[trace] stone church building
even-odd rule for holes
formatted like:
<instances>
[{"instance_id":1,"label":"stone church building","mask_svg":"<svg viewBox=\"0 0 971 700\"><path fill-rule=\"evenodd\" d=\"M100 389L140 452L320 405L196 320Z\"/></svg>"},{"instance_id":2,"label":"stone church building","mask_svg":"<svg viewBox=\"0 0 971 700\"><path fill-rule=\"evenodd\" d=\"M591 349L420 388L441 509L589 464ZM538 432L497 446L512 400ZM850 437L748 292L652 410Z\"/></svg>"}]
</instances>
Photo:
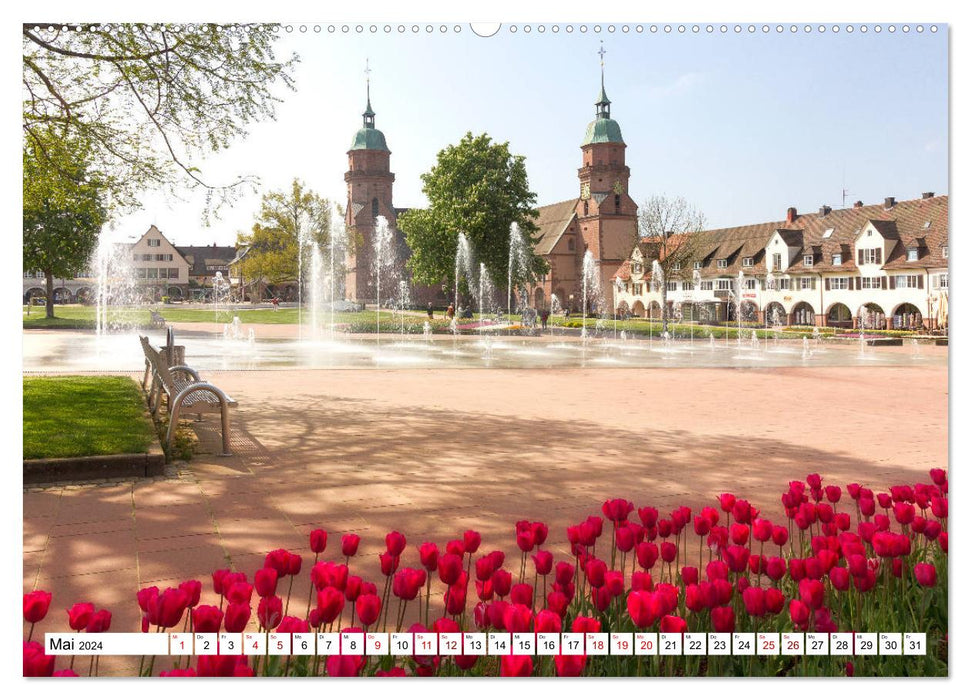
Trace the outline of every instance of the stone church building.
<instances>
[{"instance_id":1,"label":"stone church building","mask_svg":"<svg viewBox=\"0 0 971 700\"><path fill-rule=\"evenodd\" d=\"M612 279L629 255L637 233L637 207L628 190L630 170L625 163L626 146L618 122L611 117L611 103L606 94L602 75L601 88L596 103L595 119L589 123L581 145L581 164L578 170L577 196L560 202L538 207L536 252L549 263L550 271L529 288L530 301L536 309L549 309L554 293L561 308L576 310L582 309L582 274L584 254L589 250L598 271L606 309L614 306ZM390 153L384 134L375 127L375 116L368 93L362 128L357 131L348 152L346 227L355 233L347 258L345 295L350 300L373 301L375 296L372 268L374 235L377 217L383 216L388 220L401 261L409 255L403 236L396 228L397 217L406 210L393 206L393 185L395 176L390 167ZM423 305L429 301L447 304L451 296L440 288L419 288L412 291L414 304Z\"/></svg>"}]
</instances>

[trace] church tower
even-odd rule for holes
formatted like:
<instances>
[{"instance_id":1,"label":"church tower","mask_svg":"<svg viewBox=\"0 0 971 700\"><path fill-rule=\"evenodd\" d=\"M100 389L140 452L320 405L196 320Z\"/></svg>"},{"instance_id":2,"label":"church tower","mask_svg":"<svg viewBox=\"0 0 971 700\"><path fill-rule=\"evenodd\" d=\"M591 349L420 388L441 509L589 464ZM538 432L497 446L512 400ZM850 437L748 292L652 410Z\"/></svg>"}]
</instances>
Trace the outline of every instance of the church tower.
<instances>
[{"instance_id":1,"label":"church tower","mask_svg":"<svg viewBox=\"0 0 971 700\"><path fill-rule=\"evenodd\" d=\"M345 220L350 242L346 263L345 295L348 300L367 301L375 299L373 276L370 274L374 232L377 216L384 216L393 229L396 223L392 189L395 176L390 170L390 153L383 133L375 128L375 114L370 103L369 82L370 69L367 67L367 101L362 128L357 131L348 152L349 168L344 177L347 187L347 202Z\"/></svg>"},{"instance_id":2,"label":"church tower","mask_svg":"<svg viewBox=\"0 0 971 700\"><path fill-rule=\"evenodd\" d=\"M604 84L604 50L601 46L601 88L596 104L596 118L589 123L582 145L582 167L578 170L580 198L577 204L577 216L584 250L589 250L598 266L608 310L614 310L614 291L609 281L629 255L637 239L637 206L628 193L630 170L625 163L626 148L618 122L611 118L611 103L606 94Z\"/></svg>"}]
</instances>

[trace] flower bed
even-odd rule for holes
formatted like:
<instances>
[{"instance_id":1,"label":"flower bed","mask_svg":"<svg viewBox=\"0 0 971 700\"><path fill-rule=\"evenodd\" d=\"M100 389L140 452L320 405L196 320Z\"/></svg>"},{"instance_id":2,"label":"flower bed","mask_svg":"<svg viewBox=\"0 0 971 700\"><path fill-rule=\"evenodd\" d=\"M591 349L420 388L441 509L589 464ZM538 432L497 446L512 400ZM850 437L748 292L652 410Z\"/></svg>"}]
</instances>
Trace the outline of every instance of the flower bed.
<instances>
[{"instance_id":1,"label":"flower bed","mask_svg":"<svg viewBox=\"0 0 971 700\"><path fill-rule=\"evenodd\" d=\"M304 555L280 549L267 554L263 568L248 574L217 569L203 603L203 583L191 580L164 591L152 586L137 592L143 631L241 632L247 630L288 632L403 631L409 610L419 618L406 631L609 632L837 632L926 632L927 656L823 656L775 657L469 656L189 657L159 676L348 676L369 675L467 676L802 675L947 675L947 619L948 481L944 470L934 469L929 483L895 485L880 494L860 485L824 485L818 474L790 483L781 498L787 522L770 522L749 502L726 492L695 514L684 505L663 518L656 508L617 498L604 503L600 513L567 528L571 554L558 559L544 548L549 530L543 522L519 521L514 527L516 550L485 552L478 532L467 531L441 548L429 541L409 549L404 534L389 532L380 561L383 580L368 581L351 573L361 537L343 534L339 554L326 560L328 533L315 529L308 540L314 563L304 566ZM47 615L52 595L36 590L24 595L24 620L29 624L24 645L24 676L77 675L71 668L54 671L58 661L32 639L34 625ZM85 601L67 609L67 624L73 631L107 632L112 614ZM311 600L290 600L294 578L303 575L312 581ZM156 673L154 659L142 659L141 675ZM444 586L444 594L431 596L434 577ZM86 672L97 674L93 661Z\"/></svg>"}]
</instances>

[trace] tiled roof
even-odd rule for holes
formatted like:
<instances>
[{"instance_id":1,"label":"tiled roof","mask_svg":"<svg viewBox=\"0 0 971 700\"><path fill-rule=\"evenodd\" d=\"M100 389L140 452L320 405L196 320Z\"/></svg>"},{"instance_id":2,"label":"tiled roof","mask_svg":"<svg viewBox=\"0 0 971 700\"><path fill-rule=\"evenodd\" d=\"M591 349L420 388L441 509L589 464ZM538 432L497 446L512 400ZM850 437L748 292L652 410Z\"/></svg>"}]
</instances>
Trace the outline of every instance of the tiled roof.
<instances>
[{"instance_id":1,"label":"tiled roof","mask_svg":"<svg viewBox=\"0 0 971 700\"><path fill-rule=\"evenodd\" d=\"M786 272L855 272L857 268L853 255L855 239L869 221L890 241L897 241L887 258L883 269L899 269L947 267L947 259L942 256L942 248L948 241L948 195L902 201L889 208L880 204L836 210L823 214L816 212L797 216L792 222L779 221L703 231L693 235L696 257L705 263L700 270L703 276L732 276L743 270L746 274L765 275L764 248L774 233L779 232L788 244L799 246L794 261ZM907 262L906 249L918 248L918 260ZM714 261L732 255L727 268L717 268ZM754 266L742 267L742 260L747 257L754 257ZM812 253L813 266L804 266L803 256ZM842 264L832 265L832 256L837 253L842 254Z\"/></svg>"},{"instance_id":2,"label":"tiled roof","mask_svg":"<svg viewBox=\"0 0 971 700\"><path fill-rule=\"evenodd\" d=\"M630 279L631 275L631 263L629 259L624 261L618 269L614 276L611 277L611 280L617 279L626 280Z\"/></svg>"},{"instance_id":3,"label":"tiled roof","mask_svg":"<svg viewBox=\"0 0 971 700\"><path fill-rule=\"evenodd\" d=\"M537 255L549 255L564 232L576 215L576 206L578 200L575 198L537 208L539 213L534 222L538 227L536 243L533 247Z\"/></svg>"},{"instance_id":4,"label":"tiled roof","mask_svg":"<svg viewBox=\"0 0 971 700\"><path fill-rule=\"evenodd\" d=\"M176 246L177 250L190 265L190 274L197 275L206 275L206 265L228 265L236 258L237 250L235 246Z\"/></svg>"}]
</instances>

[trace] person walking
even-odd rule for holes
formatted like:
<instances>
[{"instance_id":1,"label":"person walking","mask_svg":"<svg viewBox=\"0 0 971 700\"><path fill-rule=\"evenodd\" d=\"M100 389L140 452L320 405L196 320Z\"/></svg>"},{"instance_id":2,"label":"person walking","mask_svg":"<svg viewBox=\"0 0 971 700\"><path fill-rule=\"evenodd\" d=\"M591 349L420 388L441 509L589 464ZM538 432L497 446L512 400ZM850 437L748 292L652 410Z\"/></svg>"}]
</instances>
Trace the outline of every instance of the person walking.
<instances>
[{"instance_id":1,"label":"person walking","mask_svg":"<svg viewBox=\"0 0 971 700\"><path fill-rule=\"evenodd\" d=\"M434 315L432 302L429 302L427 306L427 315L429 319L433 319Z\"/></svg>"}]
</instances>

